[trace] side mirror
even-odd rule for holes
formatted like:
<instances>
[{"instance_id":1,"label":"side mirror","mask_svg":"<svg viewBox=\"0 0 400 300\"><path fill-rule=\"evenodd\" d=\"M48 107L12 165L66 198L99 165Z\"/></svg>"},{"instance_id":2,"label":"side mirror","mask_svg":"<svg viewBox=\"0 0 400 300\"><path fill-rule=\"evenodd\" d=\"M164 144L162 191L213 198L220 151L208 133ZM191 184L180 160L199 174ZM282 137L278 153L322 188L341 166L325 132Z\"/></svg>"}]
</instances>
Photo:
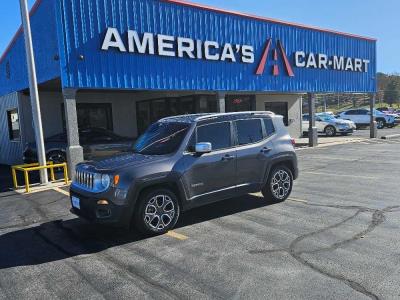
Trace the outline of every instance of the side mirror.
<instances>
[{"instance_id":1,"label":"side mirror","mask_svg":"<svg viewBox=\"0 0 400 300\"><path fill-rule=\"evenodd\" d=\"M197 143L195 146L195 151L196 153L201 154L210 153L212 150L212 144L210 143L205 142L201 143Z\"/></svg>"}]
</instances>

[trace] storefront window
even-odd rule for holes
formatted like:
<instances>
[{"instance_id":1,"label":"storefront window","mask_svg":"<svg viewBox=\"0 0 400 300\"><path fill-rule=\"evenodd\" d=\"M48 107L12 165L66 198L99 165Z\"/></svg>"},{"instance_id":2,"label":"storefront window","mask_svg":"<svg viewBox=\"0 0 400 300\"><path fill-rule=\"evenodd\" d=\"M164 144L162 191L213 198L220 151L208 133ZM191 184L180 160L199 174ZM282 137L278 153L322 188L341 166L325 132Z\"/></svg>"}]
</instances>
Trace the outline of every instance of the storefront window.
<instances>
[{"instance_id":1,"label":"storefront window","mask_svg":"<svg viewBox=\"0 0 400 300\"><path fill-rule=\"evenodd\" d=\"M137 110L138 128L139 134L143 133L149 125L165 117L177 115L181 115L199 113L217 112L217 103L215 95L191 95L189 96L155 99L143 101L137 103Z\"/></svg>"},{"instance_id":2,"label":"storefront window","mask_svg":"<svg viewBox=\"0 0 400 300\"><path fill-rule=\"evenodd\" d=\"M111 131L113 131L112 107L111 103L77 103L77 111L78 125L79 129L95 128L104 129ZM62 105L62 113L64 128L65 130L65 116L64 105Z\"/></svg>"},{"instance_id":3,"label":"storefront window","mask_svg":"<svg viewBox=\"0 0 400 300\"><path fill-rule=\"evenodd\" d=\"M15 109L7 111L7 115L9 132L9 139L12 141L16 141L20 139L20 127L18 111L17 109Z\"/></svg>"},{"instance_id":4,"label":"storefront window","mask_svg":"<svg viewBox=\"0 0 400 300\"><path fill-rule=\"evenodd\" d=\"M253 111L256 109L255 100L255 96L253 95L227 95L225 100L226 104L226 112L232 112L249 111Z\"/></svg>"}]
</instances>

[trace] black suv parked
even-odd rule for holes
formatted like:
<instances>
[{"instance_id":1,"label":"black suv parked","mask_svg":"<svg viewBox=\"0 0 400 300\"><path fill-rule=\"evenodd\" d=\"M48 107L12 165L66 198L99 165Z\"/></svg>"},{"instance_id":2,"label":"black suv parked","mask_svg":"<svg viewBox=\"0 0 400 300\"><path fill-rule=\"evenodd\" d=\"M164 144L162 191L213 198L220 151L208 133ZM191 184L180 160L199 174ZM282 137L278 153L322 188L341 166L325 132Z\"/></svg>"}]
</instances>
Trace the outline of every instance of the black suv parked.
<instances>
[{"instance_id":1,"label":"black suv parked","mask_svg":"<svg viewBox=\"0 0 400 300\"><path fill-rule=\"evenodd\" d=\"M182 211L213 202L249 193L261 191L268 202L278 202L286 200L291 192L294 179L298 177L297 160L292 141L283 123L283 118L268 112L244 112L242 113L190 115L165 118L150 126L147 130L137 141L131 153L126 153L99 161L92 161L80 164L76 167L76 177L70 189L72 208L72 212L89 220L104 223L116 223L127 226L133 223L137 229L145 233L164 233L174 227Z\"/></svg>"}]
</instances>

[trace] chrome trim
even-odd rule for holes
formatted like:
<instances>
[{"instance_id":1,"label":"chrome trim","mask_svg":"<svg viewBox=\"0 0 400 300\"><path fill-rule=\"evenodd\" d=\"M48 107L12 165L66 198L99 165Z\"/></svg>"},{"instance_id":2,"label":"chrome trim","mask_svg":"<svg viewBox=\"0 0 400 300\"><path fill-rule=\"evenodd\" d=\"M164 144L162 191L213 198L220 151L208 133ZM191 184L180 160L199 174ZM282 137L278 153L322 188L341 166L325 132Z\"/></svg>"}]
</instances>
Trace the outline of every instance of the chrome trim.
<instances>
[{"instance_id":1,"label":"chrome trim","mask_svg":"<svg viewBox=\"0 0 400 300\"><path fill-rule=\"evenodd\" d=\"M229 187L213 191L198 195L195 196L189 199L191 201L203 196L211 195L212 194L229 190L236 188L245 187L245 186L249 186L252 184L250 183L245 183L247 184L242 184Z\"/></svg>"},{"instance_id":2,"label":"chrome trim","mask_svg":"<svg viewBox=\"0 0 400 300\"><path fill-rule=\"evenodd\" d=\"M78 169L76 172L76 176L73 185L90 192L102 192L105 190L95 190L95 178L96 174L101 177L101 174L97 174L97 173L80 170Z\"/></svg>"}]
</instances>

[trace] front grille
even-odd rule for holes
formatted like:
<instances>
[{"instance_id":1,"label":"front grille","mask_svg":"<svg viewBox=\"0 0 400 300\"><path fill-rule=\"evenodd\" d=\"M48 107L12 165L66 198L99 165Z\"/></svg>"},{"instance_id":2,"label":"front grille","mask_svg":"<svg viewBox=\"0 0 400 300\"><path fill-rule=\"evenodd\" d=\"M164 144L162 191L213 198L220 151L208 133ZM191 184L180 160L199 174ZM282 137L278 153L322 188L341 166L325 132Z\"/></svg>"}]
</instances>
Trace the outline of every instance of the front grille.
<instances>
[{"instance_id":1,"label":"front grille","mask_svg":"<svg viewBox=\"0 0 400 300\"><path fill-rule=\"evenodd\" d=\"M76 173L76 180L75 180L77 184L87 189L93 190L94 188L94 180L95 174L89 172L83 171L78 170Z\"/></svg>"}]
</instances>

